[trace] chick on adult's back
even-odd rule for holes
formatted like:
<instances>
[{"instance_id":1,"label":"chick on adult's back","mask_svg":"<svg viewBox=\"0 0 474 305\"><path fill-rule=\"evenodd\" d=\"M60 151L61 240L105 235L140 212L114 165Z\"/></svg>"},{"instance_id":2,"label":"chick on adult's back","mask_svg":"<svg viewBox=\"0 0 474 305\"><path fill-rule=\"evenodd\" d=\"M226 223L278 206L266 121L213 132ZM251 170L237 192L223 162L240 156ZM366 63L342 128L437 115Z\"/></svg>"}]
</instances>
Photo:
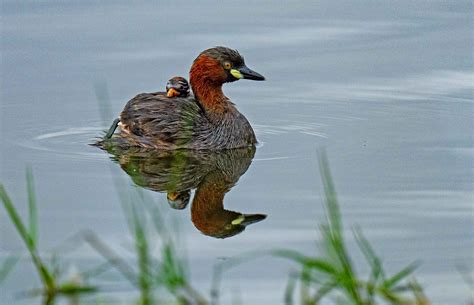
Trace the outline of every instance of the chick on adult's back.
<instances>
[{"instance_id":1,"label":"chick on adult's back","mask_svg":"<svg viewBox=\"0 0 474 305\"><path fill-rule=\"evenodd\" d=\"M236 51L225 47L216 47L203 51L195 60L190 71L190 83L195 97L176 97L170 98L163 92L139 94L127 103L120 116L121 138L131 145L169 150L182 148L193 149L209 149L213 150L237 148L253 145L257 142L252 127L245 117L239 112L231 101L222 93L222 85L227 82L232 82L239 79L264 80L263 76L251 70L245 65L243 57Z\"/></svg>"}]
</instances>

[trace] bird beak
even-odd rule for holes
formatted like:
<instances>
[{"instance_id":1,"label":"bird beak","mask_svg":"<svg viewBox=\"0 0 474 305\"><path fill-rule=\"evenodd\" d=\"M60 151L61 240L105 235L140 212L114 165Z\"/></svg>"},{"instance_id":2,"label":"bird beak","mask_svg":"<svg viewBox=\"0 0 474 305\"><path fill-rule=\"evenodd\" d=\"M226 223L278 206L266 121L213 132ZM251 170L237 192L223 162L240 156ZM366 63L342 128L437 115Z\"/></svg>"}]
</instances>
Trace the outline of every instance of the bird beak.
<instances>
[{"instance_id":1,"label":"bird beak","mask_svg":"<svg viewBox=\"0 0 474 305\"><path fill-rule=\"evenodd\" d=\"M179 196L179 192L171 192L167 194L167 198L168 200L175 201Z\"/></svg>"},{"instance_id":2,"label":"bird beak","mask_svg":"<svg viewBox=\"0 0 474 305\"><path fill-rule=\"evenodd\" d=\"M231 73L235 78L240 79L245 79L261 81L265 80L265 77L258 73L252 70L246 66L245 65L237 69L231 69Z\"/></svg>"},{"instance_id":3,"label":"bird beak","mask_svg":"<svg viewBox=\"0 0 474 305\"><path fill-rule=\"evenodd\" d=\"M167 97L174 97L179 96L180 93L175 89L174 88L170 88L167 93Z\"/></svg>"},{"instance_id":4,"label":"bird beak","mask_svg":"<svg viewBox=\"0 0 474 305\"><path fill-rule=\"evenodd\" d=\"M251 224L256 223L265 219L266 217L266 215L262 214L241 214L240 216L231 222L234 225L242 225L246 226Z\"/></svg>"}]
</instances>

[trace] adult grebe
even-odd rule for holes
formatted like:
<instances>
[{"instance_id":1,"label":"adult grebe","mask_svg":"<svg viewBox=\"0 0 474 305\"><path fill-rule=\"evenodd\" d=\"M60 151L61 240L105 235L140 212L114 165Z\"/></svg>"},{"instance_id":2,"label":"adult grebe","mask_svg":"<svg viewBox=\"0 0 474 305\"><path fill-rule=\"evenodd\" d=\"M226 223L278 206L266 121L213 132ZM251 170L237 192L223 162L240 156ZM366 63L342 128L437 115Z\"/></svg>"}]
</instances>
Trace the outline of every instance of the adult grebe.
<instances>
[{"instance_id":1,"label":"adult grebe","mask_svg":"<svg viewBox=\"0 0 474 305\"><path fill-rule=\"evenodd\" d=\"M213 150L237 148L253 145L257 143L253 129L245 117L239 112L231 101L222 93L222 87L224 83L236 81L240 79L264 80L263 76L253 71L246 66L243 58L237 51L224 47L215 47L203 51L194 61L190 71L190 83L195 97L168 97L165 92L147 93L139 94L127 103L118 120L121 131L118 137L125 139L128 145L169 150L180 149Z\"/></svg>"}]
</instances>

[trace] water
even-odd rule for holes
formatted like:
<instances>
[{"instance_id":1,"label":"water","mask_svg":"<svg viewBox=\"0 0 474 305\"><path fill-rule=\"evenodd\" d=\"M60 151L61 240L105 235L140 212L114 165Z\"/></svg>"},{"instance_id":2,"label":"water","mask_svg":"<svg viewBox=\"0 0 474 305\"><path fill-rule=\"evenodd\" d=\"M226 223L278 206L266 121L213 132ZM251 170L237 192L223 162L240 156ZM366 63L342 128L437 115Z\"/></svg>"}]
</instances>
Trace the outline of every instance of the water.
<instances>
[{"instance_id":1,"label":"water","mask_svg":"<svg viewBox=\"0 0 474 305\"><path fill-rule=\"evenodd\" d=\"M447 2L352 2L340 3L303 1L290 4L237 2L192 4L179 1L158 4L145 1L139 3L87 1L4 1L2 5L1 180L24 212L26 204L24 173L28 163L33 166L40 208L41 249L46 251L84 228L91 229L125 254L126 226L113 181L117 176L132 184L130 177L102 151L88 145L104 130L93 86L104 81L109 89L113 113L118 114L128 99L137 93L161 90L170 76L185 75L198 52L213 45L226 45L237 49L245 56L247 65L266 76L267 82L240 81L224 87L226 93L251 122L261 143L249 168L225 197L225 209L267 215L266 219L250 226L242 233L226 239L217 239L201 234L191 222L190 209L169 211L169 216L178 218L189 258L193 278L202 291L209 288L212 265L219 259L258 249L292 248L307 252L314 250L318 224L324 217L321 184L317 169L316 150L324 146L328 153L347 229L358 223L383 258L389 270L395 270L416 259L423 261L416 275L434 304L460 304L469 299L470 291L455 267L461 264L473 271L473 128L472 5L469 1ZM290 265L280 260L265 259L249 263L226 273L223 283L224 299L241 298L244 304L280 304ZM31 304L31 300L16 298L21 289L38 286L38 279L25 258L1 287L5 304ZM0 249L3 256L25 250L10 222L2 211ZM101 261L87 246L70 254L79 266L85 261ZM147 191L155 198L166 204L166 194ZM132 292L125 290L121 295L126 301Z\"/></svg>"}]
</instances>

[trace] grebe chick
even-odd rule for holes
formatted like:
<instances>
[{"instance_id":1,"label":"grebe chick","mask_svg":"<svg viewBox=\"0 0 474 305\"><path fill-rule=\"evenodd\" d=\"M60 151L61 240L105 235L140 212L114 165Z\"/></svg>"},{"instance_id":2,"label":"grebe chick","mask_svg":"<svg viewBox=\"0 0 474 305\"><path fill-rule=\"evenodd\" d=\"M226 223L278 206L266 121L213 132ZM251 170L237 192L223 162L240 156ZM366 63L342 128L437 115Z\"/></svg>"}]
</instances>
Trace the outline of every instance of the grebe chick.
<instances>
[{"instance_id":1,"label":"grebe chick","mask_svg":"<svg viewBox=\"0 0 474 305\"><path fill-rule=\"evenodd\" d=\"M190 89L188 81L185 78L178 76L169 79L166 86L167 97L188 97L190 93Z\"/></svg>"}]
</instances>

